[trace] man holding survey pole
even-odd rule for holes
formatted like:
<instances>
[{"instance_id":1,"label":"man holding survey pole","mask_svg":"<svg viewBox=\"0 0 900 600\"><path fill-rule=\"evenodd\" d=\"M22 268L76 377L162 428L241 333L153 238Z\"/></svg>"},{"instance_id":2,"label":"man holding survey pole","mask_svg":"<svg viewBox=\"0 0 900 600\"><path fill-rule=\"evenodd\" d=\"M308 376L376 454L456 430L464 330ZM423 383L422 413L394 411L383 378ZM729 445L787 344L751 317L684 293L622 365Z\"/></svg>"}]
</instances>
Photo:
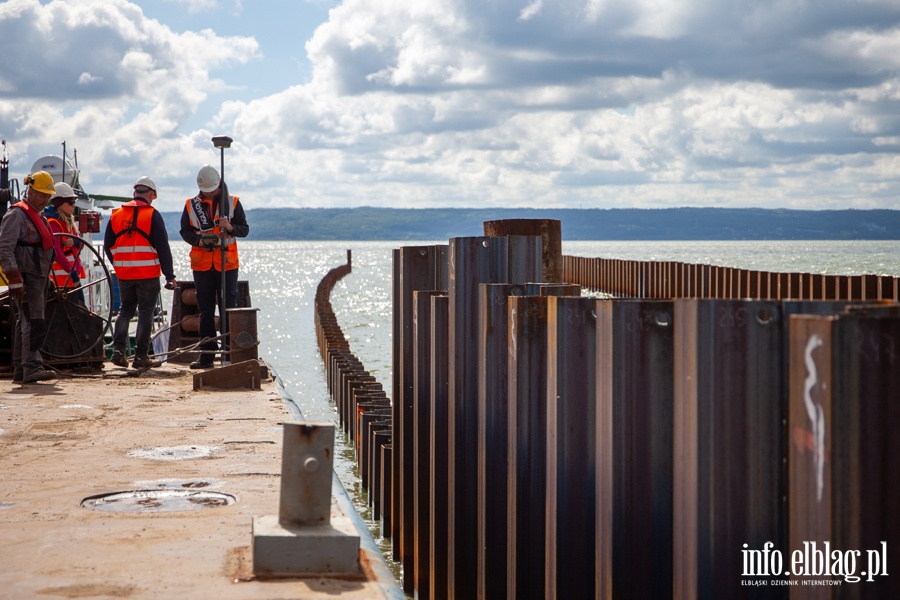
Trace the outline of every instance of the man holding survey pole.
<instances>
[{"instance_id":1,"label":"man holding survey pole","mask_svg":"<svg viewBox=\"0 0 900 600\"><path fill-rule=\"evenodd\" d=\"M239 262L236 238L248 236L249 229L243 208L238 197L229 195L225 183L212 165L204 165L197 174L198 195L187 200L181 217L180 234L184 241L191 245L190 258L200 317L199 336L208 340L200 345L201 357L189 366L193 369L212 368L217 348L215 314L218 303L223 332L227 332L227 323L221 296L224 288L224 308L236 308L238 300L238 274ZM226 353L230 349L226 337L222 345Z\"/></svg>"}]
</instances>

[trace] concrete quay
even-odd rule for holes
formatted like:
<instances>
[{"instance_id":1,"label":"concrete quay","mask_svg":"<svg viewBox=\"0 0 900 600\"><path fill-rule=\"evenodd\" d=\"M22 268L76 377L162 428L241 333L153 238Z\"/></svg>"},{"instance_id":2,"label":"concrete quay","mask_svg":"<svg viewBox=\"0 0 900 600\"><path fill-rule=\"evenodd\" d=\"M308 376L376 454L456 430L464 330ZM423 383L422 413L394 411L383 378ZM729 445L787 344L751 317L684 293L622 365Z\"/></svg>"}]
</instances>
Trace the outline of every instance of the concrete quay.
<instances>
[{"instance_id":1,"label":"concrete quay","mask_svg":"<svg viewBox=\"0 0 900 600\"><path fill-rule=\"evenodd\" d=\"M183 365L167 364L137 376L108 364L102 374L62 375L59 379L26 385L0 380L0 598L211 598L224 599L295 598L365 599L405 597L336 477L332 486L332 522L351 522L360 536L360 573L354 576L309 575L304 577L266 579L254 576L252 561L252 523L255 517L278 515L281 471L282 423L298 420L299 414L272 379L262 381L261 390L204 388L194 392L192 373Z\"/></svg>"}]
</instances>

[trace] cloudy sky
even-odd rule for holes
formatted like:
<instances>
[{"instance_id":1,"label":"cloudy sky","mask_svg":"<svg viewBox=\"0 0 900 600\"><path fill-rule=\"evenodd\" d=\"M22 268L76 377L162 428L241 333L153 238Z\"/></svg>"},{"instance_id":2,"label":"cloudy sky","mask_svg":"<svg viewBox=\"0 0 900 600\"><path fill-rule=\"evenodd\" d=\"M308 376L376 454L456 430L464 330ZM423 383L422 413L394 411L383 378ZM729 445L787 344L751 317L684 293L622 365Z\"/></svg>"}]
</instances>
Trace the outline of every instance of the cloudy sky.
<instances>
[{"instance_id":1,"label":"cloudy sky","mask_svg":"<svg viewBox=\"0 0 900 600\"><path fill-rule=\"evenodd\" d=\"M209 139L219 133L236 140L225 156L226 181L247 207L450 206L487 207L646 207L699 206L815 209L900 208L900 2L892 0L166 0L135 2L120 0L8 0L0 4L0 136L7 141L13 177L22 177L39 156L76 150L84 188L91 194L127 195L138 176L151 175L159 184L161 210L178 210L195 191L195 172L205 163L219 164L220 155Z\"/></svg>"}]
</instances>

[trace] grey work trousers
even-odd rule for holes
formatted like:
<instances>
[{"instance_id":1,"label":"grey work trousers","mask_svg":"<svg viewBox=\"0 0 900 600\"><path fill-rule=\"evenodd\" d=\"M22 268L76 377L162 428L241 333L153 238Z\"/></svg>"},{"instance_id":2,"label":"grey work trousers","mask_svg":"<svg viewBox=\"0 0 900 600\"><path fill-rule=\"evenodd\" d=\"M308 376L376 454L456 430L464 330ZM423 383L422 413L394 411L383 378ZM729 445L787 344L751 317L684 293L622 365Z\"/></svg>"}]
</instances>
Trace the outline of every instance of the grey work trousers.
<instances>
[{"instance_id":1,"label":"grey work trousers","mask_svg":"<svg viewBox=\"0 0 900 600\"><path fill-rule=\"evenodd\" d=\"M128 339L129 324L136 311L138 316L135 338L135 356L144 358L148 357L153 317L161 287L159 277L148 279L122 280L118 281L121 303L114 327L113 350L125 356Z\"/></svg>"},{"instance_id":2,"label":"grey work trousers","mask_svg":"<svg viewBox=\"0 0 900 600\"><path fill-rule=\"evenodd\" d=\"M15 372L22 371L25 377L39 369L44 369L43 360L40 351L46 334L45 311L49 282L49 277L23 273L23 281L24 297L22 302L14 301L17 317L13 345L13 363Z\"/></svg>"}]
</instances>

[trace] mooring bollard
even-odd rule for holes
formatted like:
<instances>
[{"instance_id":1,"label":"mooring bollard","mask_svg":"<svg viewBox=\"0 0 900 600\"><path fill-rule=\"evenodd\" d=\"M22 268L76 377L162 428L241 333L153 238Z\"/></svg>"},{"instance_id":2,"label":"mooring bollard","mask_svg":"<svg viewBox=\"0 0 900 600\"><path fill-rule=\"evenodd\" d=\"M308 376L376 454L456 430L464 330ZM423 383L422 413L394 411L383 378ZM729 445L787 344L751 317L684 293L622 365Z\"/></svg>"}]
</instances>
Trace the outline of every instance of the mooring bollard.
<instances>
[{"instance_id":1,"label":"mooring bollard","mask_svg":"<svg viewBox=\"0 0 900 600\"><path fill-rule=\"evenodd\" d=\"M244 307L246 308L232 308L226 309L229 325L229 334L231 345L231 353L229 359L233 364L248 360L258 360L257 313L259 308Z\"/></svg>"},{"instance_id":2,"label":"mooring bollard","mask_svg":"<svg viewBox=\"0 0 900 600\"><path fill-rule=\"evenodd\" d=\"M349 517L345 516L332 519L332 496L334 429L333 424L306 422L290 422L284 424L280 502L278 516L271 515L253 518L253 571L258 576L277 576L319 573L358 573L360 568L359 557L360 539Z\"/></svg>"},{"instance_id":3,"label":"mooring bollard","mask_svg":"<svg viewBox=\"0 0 900 600\"><path fill-rule=\"evenodd\" d=\"M279 523L284 526L314 526L330 524L331 494L331 484L333 460L334 426L322 423L285 423L282 457L281 489L279 511Z\"/></svg>"}]
</instances>

